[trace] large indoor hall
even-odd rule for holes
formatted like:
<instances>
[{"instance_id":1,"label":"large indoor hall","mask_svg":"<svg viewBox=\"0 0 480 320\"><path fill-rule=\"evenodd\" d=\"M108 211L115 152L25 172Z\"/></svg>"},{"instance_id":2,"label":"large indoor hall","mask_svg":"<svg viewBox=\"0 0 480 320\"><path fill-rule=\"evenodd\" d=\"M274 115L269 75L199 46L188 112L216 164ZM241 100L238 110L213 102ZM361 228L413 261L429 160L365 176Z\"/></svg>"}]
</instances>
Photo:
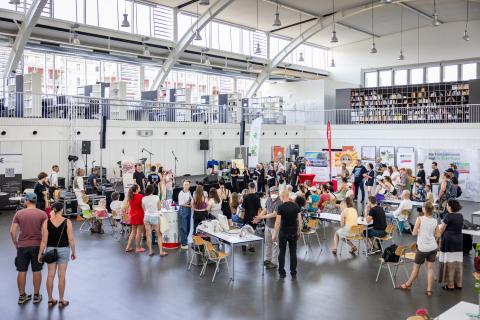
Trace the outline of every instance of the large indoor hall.
<instances>
[{"instance_id":1,"label":"large indoor hall","mask_svg":"<svg viewBox=\"0 0 480 320\"><path fill-rule=\"evenodd\" d=\"M480 0L1 0L0 5L0 261L0 320L72 319L260 319L471 320L480 318Z\"/></svg>"}]
</instances>

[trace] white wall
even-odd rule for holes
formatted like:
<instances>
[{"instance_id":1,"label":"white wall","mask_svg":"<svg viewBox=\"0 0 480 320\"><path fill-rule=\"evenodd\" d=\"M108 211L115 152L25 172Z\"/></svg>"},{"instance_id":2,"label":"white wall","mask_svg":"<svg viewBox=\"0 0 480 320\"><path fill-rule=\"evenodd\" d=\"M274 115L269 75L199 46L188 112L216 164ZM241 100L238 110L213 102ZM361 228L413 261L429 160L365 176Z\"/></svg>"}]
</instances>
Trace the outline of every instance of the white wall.
<instances>
[{"instance_id":1,"label":"white wall","mask_svg":"<svg viewBox=\"0 0 480 320\"><path fill-rule=\"evenodd\" d=\"M400 49L400 34L396 34L382 37L375 39L378 54L370 54L371 39L343 46L339 46L333 49L336 67L330 69L330 79L361 85L361 69L404 65L461 59L480 58L480 20L469 21L469 32L471 40L467 42L462 39L465 22L446 23L436 27L431 26L420 29L420 60L417 59L417 29L404 32L403 36L405 61L397 60Z\"/></svg>"},{"instance_id":2,"label":"white wall","mask_svg":"<svg viewBox=\"0 0 480 320\"><path fill-rule=\"evenodd\" d=\"M107 168L108 176L112 176L117 161L121 159L122 149L135 160L144 157L148 157L147 153L140 153L143 147L154 153L152 157L152 164L160 163L167 168L174 168L174 162L171 151L175 152L179 160L177 170L178 176L187 173L194 174L202 174L204 170L203 162L204 154L199 149L199 139L208 139L207 130L203 124L185 123L165 123L145 122L109 121L107 127L107 148L102 152L103 166ZM66 120L52 119L11 119L1 118L0 131L7 131L6 135L0 136L0 154L16 153L23 154L23 178L33 178L41 171L50 171L52 164L59 164L61 168L61 175L67 177L69 148L70 142L68 124ZM260 161L271 161L271 146L278 145L286 147L290 144L299 144L303 153L304 137L303 126L285 126L265 125L263 129L262 142L259 157ZM213 158L219 160L228 160L234 158L234 148L239 145L239 125L217 124L213 126L211 140L213 151ZM79 121L77 128L80 133L77 141L88 140L92 141L92 154L88 156L88 164L90 169L92 161L96 161L95 165L100 165L99 132L99 122L94 120L88 121ZM137 129L151 129L155 132L152 137L144 138L137 136ZM84 162L81 158L76 165L83 168ZM34 130L38 131L37 135L31 134ZM248 134L245 139L248 145ZM82 143L79 143L78 154ZM124 130L126 135L121 135Z\"/></svg>"}]
</instances>

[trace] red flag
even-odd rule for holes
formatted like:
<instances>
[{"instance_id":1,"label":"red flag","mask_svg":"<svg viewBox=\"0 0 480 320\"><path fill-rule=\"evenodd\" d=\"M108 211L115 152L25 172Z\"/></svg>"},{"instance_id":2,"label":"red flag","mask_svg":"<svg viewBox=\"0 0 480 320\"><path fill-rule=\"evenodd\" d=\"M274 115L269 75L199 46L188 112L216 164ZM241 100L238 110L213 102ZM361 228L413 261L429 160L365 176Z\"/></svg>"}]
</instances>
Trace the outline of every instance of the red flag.
<instances>
[{"instance_id":1,"label":"red flag","mask_svg":"<svg viewBox=\"0 0 480 320\"><path fill-rule=\"evenodd\" d=\"M331 182L332 178L332 162L331 164L332 159L331 154L332 154L331 145L331 125L330 121L328 121L327 126L327 137L329 156L329 161L330 179Z\"/></svg>"}]
</instances>

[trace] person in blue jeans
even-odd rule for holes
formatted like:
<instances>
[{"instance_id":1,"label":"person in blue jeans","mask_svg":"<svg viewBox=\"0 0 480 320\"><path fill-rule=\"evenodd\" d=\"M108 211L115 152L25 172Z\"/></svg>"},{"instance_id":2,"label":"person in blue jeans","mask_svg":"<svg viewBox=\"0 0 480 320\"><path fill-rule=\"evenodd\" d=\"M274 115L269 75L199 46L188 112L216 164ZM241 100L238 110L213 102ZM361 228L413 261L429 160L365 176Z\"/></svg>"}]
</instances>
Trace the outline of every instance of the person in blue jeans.
<instances>
[{"instance_id":1,"label":"person in blue jeans","mask_svg":"<svg viewBox=\"0 0 480 320\"><path fill-rule=\"evenodd\" d=\"M179 211L178 212L180 228L180 240L182 249L188 249L188 238L190 231L191 215L191 211L192 195L190 192L190 181L184 179L183 184L183 188L180 192L178 196Z\"/></svg>"}]
</instances>

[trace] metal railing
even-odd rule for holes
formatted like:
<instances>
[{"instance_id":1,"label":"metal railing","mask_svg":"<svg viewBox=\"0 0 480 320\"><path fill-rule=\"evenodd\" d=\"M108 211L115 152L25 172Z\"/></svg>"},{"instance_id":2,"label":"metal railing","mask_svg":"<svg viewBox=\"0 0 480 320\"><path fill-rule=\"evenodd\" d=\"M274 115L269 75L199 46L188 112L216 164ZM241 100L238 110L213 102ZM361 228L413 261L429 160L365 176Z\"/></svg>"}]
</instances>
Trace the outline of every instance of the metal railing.
<instances>
[{"instance_id":1,"label":"metal railing","mask_svg":"<svg viewBox=\"0 0 480 320\"><path fill-rule=\"evenodd\" d=\"M324 124L329 123L339 125L367 125L390 124L427 124L460 123L472 123L480 125L480 105L468 104L466 105L430 106L394 107L358 108L354 109L341 109L325 110Z\"/></svg>"},{"instance_id":2,"label":"metal railing","mask_svg":"<svg viewBox=\"0 0 480 320\"><path fill-rule=\"evenodd\" d=\"M24 92L17 92L9 93L0 91L0 117L19 118L30 118L91 120L98 119L104 114L108 120L168 122L187 122L208 124L215 123L239 124L243 117L248 124L258 117L262 117L265 124L285 124L322 123L321 119L323 115L322 110L302 107L284 108L254 107L242 108L240 99L233 105L215 106L206 104L176 103L156 101L125 100L80 96L45 94L36 94Z\"/></svg>"}]
</instances>

